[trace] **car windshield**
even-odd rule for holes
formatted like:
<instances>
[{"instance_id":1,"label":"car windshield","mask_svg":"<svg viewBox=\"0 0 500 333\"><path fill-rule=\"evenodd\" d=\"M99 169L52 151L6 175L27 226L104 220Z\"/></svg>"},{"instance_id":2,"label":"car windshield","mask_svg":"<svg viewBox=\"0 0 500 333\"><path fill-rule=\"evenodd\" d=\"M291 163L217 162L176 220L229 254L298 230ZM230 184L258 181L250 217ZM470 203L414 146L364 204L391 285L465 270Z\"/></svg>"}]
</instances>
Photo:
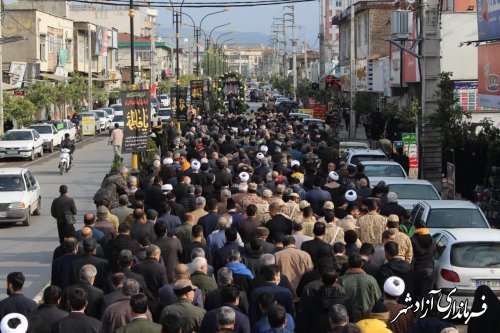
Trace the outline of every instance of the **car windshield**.
<instances>
[{"instance_id":1,"label":"car windshield","mask_svg":"<svg viewBox=\"0 0 500 333\"><path fill-rule=\"evenodd\" d=\"M158 116L170 116L171 114L171 110L160 109L158 113Z\"/></svg>"},{"instance_id":2,"label":"car windshield","mask_svg":"<svg viewBox=\"0 0 500 333\"><path fill-rule=\"evenodd\" d=\"M393 184L389 186L390 191L398 194L398 199L405 199L428 200L439 200L440 198L432 186L428 185L422 185L414 184L416 185L406 184Z\"/></svg>"},{"instance_id":3,"label":"car windshield","mask_svg":"<svg viewBox=\"0 0 500 333\"><path fill-rule=\"evenodd\" d=\"M360 162L367 161L387 161L387 160L386 156L382 155L356 155L352 157L350 163L356 165Z\"/></svg>"},{"instance_id":4,"label":"car windshield","mask_svg":"<svg viewBox=\"0 0 500 333\"><path fill-rule=\"evenodd\" d=\"M20 191L24 191L25 189L24 181L20 175L0 175L0 192Z\"/></svg>"},{"instance_id":5,"label":"car windshield","mask_svg":"<svg viewBox=\"0 0 500 333\"><path fill-rule=\"evenodd\" d=\"M447 229L452 228L489 228L487 222L477 208L470 209L464 208L465 209L455 208L439 208L435 209L431 209L427 221L427 228L443 228Z\"/></svg>"},{"instance_id":6,"label":"car windshield","mask_svg":"<svg viewBox=\"0 0 500 333\"><path fill-rule=\"evenodd\" d=\"M365 169L364 170L365 174L369 177L403 177L404 179L405 175L404 172L400 166L396 165L385 165L381 164L383 165L365 165Z\"/></svg>"},{"instance_id":7,"label":"car windshield","mask_svg":"<svg viewBox=\"0 0 500 333\"><path fill-rule=\"evenodd\" d=\"M113 121L114 123L119 122L123 122L124 120L123 115L115 115L113 119Z\"/></svg>"},{"instance_id":8,"label":"car windshield","mask_svg":"<svg viewBox=\"0 0 500 333\"><path fill-rule=\"evenodd\" d=\"M37 131L38 133L43 134L51 134L52 132L52 128L49 126L31 126L29 127Z\"/></svg>"},{"instance_id":9,"label":"car windshield","mask_svg":"<svg viewBox=\"0 0 500 333\"><path fill-rule=\"evenodd\" d=\"M479 268L500 267L500 242L476 242L472 243L460 243L454 244L451 248L451 263L453 266L474 268Z\"/></svg>"},{"instance_id":10,"label":"car windshield","mask_svg":"<svg viewBox=\"0 0 500 333\"><path fill-rule=\"evenodd\" d=\"M106 117L106 112L104 111L96 111L96 113L98 116L98 117L102 118Z\"/></svg>"},{"instance_id":11,"label":"car windshield","mask_svg":"<svg viewBox=\"0 0 500 333\"><path fill-rule=\"evenodd\" d=\"M30 131L15 131L13 132L7 132L4 136L2 140L5 141L27 140L32 140L32 135Z\"/></svg>"},{"instance_id":12,"label":"car windshield","mask_svg":"<svg viewBox=\"0 0 500 333\"><path fill-rule=\"evenodd\" d=\"M106 113L109 115L113 115L113 109L111 108L109 109L105 109Z\"/></svg>"}]
</instances>

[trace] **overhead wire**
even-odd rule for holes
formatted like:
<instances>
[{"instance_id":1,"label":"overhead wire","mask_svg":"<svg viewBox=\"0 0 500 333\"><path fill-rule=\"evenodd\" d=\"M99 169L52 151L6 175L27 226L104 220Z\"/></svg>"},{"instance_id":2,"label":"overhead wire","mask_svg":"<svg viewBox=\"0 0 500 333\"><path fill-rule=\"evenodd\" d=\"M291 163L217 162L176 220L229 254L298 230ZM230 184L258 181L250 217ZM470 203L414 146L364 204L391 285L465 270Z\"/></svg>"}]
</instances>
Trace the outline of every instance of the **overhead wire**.
<instances>
[{"instance_id":1,"label":"overhead wire","mask_svg":"<svg viewBox=\"0 0 500 333\"><path fill-rule=\"evenodd\" d=\"M261 6L280 5L294 3L316 2L316 0L259 0L254 2L212 2L214 3L186 2L182 3L174 2L171 4L168 2L158 2L153 1L134 3L134 7L159 8L183 7L184 8L217 8L240 7L254 7ZM129 1L117 0L106 1L104 0L69 0L73 2L98 5L118 6L129 7Z\"/></svg>"}]
</instances>

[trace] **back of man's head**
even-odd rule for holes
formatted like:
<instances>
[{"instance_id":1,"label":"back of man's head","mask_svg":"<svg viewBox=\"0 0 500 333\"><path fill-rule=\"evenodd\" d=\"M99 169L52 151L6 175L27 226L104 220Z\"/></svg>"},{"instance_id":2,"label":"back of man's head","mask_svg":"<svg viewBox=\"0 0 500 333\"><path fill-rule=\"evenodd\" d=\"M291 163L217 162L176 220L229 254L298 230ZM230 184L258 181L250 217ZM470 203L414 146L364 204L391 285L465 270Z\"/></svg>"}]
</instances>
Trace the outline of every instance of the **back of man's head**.
<instances>
[{"instance_id":1,"label":"back of man's head","mask_svg":"<svg viewBox=\"0 0 500 333\"><path fill-rule=\"evenodd\" d=\"M230 284L222 287L220 293L221 291L221 301L224 303L236 303L237 298L239 297L240 289L235 285Z\"/></svg>"},{"instance_id":2,"label":"back of man's head","mask_svg":"<svg viewBox=\"0 0 500 333\"><path fill-rule=\"evenodd\" d=\"M314 225L313 229L313 233L316 237L325 235L326 230L326 226L325 223L320 222L316 222Z\"/></svg>"},{"instance_id":3,"label":"back of man's head","mask_svg":"<svg viewBox=\"0 0 500 333\"><path fill-rule=\"evenodd\" d=\"M140 290L140 286L137 280L133 279L127 279L123 282L122 291L122 295L126 296L130 296L138 294Z\"/></svg>"},{"instance_id":4,"label":"back of man's head","mask_svg":"<svg viewBox=\"0 0 500 333\"><path fill-rule=\"evenodd\" d=\"M363 243L359 251L359 254L363 256L368 256L373 255L375 251L374 246L370 243Z\"/></svg>"},{"instance_id":5,"label":"back of man's head","mask_svg":"<svg viewBox=\"0 0 500 333\"><path fill-rule=\"evenodd\" d=\"M192 237L195 238L202 237L203 235L203 227L200 225L197 224L192 227Z\"/></svg>"},{"instance_id":6,"label":"back of man's head","mask_svg":"<svg viewBox=\"0 0 500 333\"><path fill-rule=\"evenodd\" d=\"M136 294L131 296L130 301L130 306L132 310L133 313L138 314L146 314L146 313L148 309L148 300L147 296L142 293L138 293Z\"/></svg>"},{"instance_id":7,"label":"back of man's head","mask_svg":"<svg viewBox=\"0 0 500 333\"><path fill-rule=\"evenodd\" d=\"M345 251L345 245L343 243L339 242L335 243L334 242L333 249L333 253L336 254L343 254Z\"/></svg>"},{"instance_id":8,"label":"back of man's head","mask_svg":"<svg viewBox=\"0 0 500 333\"><path fill-rule=\"evenodd\" d=\"M87 226L93 225L95 222L95 215L92 213L88 213L84 215L84 224Z\"/></svg>"},{"instance_id":9,"label":"back of man's head","mask_svg":"<svg viewBox=\"0 0 500 333\"><path fill-rule=\"evenodd\" d=\"M279 266L274 264L266 266L265 265L262 269L262 273L265 281L268 282L273 281L275 277L275 276L279 271Z\"/></svg>"},{"instance_id":10,"label":"back of man's head","mask_svg":"<svg viewBox=\"0 0 500 333\"><path fill-rule=\"evenodd\" d=\"M81 280L89 281L90 283L91 279L97 275L97 270L95 266L90 264L86 264L80 268L79 275Z\"/></svg>"},{"instance_id":11,"label":"back of man's head","mask_svg":"<svg viewBox=\"0 0 500 333\"><path fill-rule=\"evenodd\" d=\"M329 311L329 318L330 322L333 327L339 326L343 326L349 322L349 319L346 307L344 305L340 304L333 304Z\"/></svg>"},{"instance_id":12,"label":"back of man's head","mask_svg":"<svg viewBox=\"0 0 500 333\"><path fill-rule=\"evenodd\" d=\"M127 222L121 222L118 228L118 232L121 234L129 234L131 230L131 227L129 223Z\"/></svg>"},{"instance_id":13,"label":"back of man's head","mask_svg":"<svg viewBox=\"0 0 500 333\"><path fill-rule=\"evenodd\" d=\"M154 231L157 237L159 238L165 236L167 232L167 224L162 222L156 222L154 225Z\"/></svg>"},{"instance_id":14,"label":"back of man's head","mask_svg":"<svg viewBox=\"0 0 500 333\"><path fill-rule=\"evenodd\" d=\"M348 259L348 267L351 268L361 268L362 266L362 259L360 255L358 254L352 254Z\"/></svg>"},{"instance_id":15,"label":"back of man's head","mask_svg":"<svg viewBox=\"0 0 500 333\"><path fill-rule=\"evenodd\" d=\"M398 244L394 241L389 241L385 243L384 248L386 255L389 255L390 257L394 257L398 255L399 249L399 248Z\"/></svg>"},{"instance_id":16,"label":"back of man's head","mask_svg":"<svg viewBox=\"0 0 500 333\"><path fill-rule=\"evenodd\" d=\"M286 311L284 307L280 305L274 304L276 305L271 306L267 313L268 313L268 321L271 328L272 329L280 328L284 326L286 322Z\"/></svg>"},{"instance_id":17,"label":"back of man's head","mask_svg":"<svg viewBox=\"0 0 500 333\"><path fill-rule=\"evenodd\" d=\"M147 257L151 257L155 256L159 254L161 254L161 250L158 246L154 245L150 245L146 250L146 255Z\"/></svg>"},{"instance_id":18,"label":"back of man's head","mask_svg":"<svg viewBox=\"0 0 500 333\"><path fill-rule=\"evenodd\" d=\"M95 239L93 238L87 238L89 239L84 239L82 243L83 243L83 250L84 254L94 254L94 251L95 253L97 247L97 243Z\"/></svg>"},{"instance_id":19,"label":"back of man's head","mask_svg":"<svg viewBox=\"0 0 500 333\"><path fill-rule=\"evenodd\" d=\"M208 209L210 211L214 211L218 209L218 203L217 199L212 198L210 199L209 199L207 203Z\"/></svg>"},{"instance_id":20,"label":"back of man's head","mask_svg":"<svg viewBox=\"0 0 500 333\"><path fill-rule=\"evenodd\" d=\"M295 241L295 237L290 235L287 235L283 237L283 246L295 245L296 239Z\"/></svg>"},{"instance_id":21,"label":"back of man's head","mask_svg":"<svg viewBox=\"0 0 500 333\"><path fill-rule=\"evenodd\" d=\"M252 204L249 204L247 207L246 212L247 216L252 217L254 217L256 215L257 209L256 205Z\"/></svg>"},{"instance_id":22,"label":"back of man's head","mask_svg":"<svg viewBox=\"0 0 500 333\"><path fill-rule=\"evenodd\" d=\"M61 289L57 286L53 285L46 287L43 294L43 303L47 305L57 305L62 297L62 293Z\"/></svg>"},{"instance_id":23,"label":"back of man's head","mask_svg":"<svg viewBox=\"0 0 500 333\"><path fill-rule=\"evenodd\" d=\"M276 304L276 297L274 294L267 292L263 292L259 297L259 304L263 311L264 310L266 312L269 310L272 305Z\"/></svg>"},{"instance_id":24,"label":"back of man's head","mask_svg":"<svg viewBox=\"0 0 500 333\"><path fill-rule=\"evenodd\" d=\"M63 245L66 252L67 253L74 253L76 250L78 246L78 242L75 237L71 237L64 240L64 245Z\"/></svg>"},{"instance_id":25,"label":"back of man's head","mask_svg":"<svg viewBox=\"0 0 500 333\"><path fill-rule=\"evenodd\" d=\"M88 296L86 291L84 289L80 288L76 288L72 290L71 291L69 297L69 304L71 308L71 310L76 311L81 311L85 308L87 304L87 300Z\"/></svg>"},{"instance_id":26,"label":"back of man's head","mask_svg":"<svg viewBox=\"0 0 500 333\"><path fill-rule=\"evenodd\" d=\"M232 271L228 268L226 267L222 267L224 268L220 268L217 273L217 281L219 286L223 286L232 283L233 279L233 275Z\"/></svg>"},{"instance_id":27,"label":"back of man's head","mask_svg":"<svg viewBox=\"0 0 500 333\"><path fill-rule=\"evenodd\" d=\"M237 230L234 228L231 227L224 230L226 238L227 243L228 242L232 242L236 241L237 237Z\"/></svg>"},{"instance_id":28,"label":"back of man's head","mask_svg":"<svg viewBox=\"0 0 500 333\"><path fill-rule=\"evenodd\" d=\"M335 283L337 279L337 274L335 270L331 268L325 268L321 273L321 280L325 286L333 286Z\"/></svg>"}]
</instances>

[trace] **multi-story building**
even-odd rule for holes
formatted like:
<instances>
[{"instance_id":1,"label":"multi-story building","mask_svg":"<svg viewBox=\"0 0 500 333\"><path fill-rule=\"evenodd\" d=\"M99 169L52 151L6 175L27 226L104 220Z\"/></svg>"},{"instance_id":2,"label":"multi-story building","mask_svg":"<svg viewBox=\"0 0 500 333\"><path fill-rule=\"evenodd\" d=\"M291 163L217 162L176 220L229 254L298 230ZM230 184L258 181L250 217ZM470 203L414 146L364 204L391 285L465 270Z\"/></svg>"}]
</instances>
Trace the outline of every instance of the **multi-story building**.
<instances>
[{"instance_id":1,"label":"multi-story building","mask_svg":"<svg viewBox=\"0 0 500 333\"><path fill-rule=\"evenodd\" d=\"M3 68L11 73L11 82L20 87L24 80L38 79L40 74L45 75L64 77L73 72L74 68L74 60L73 56L74 50L73 22L68 19L37 10L11 9L4 11L3 30L3 36L20 36L24 38L3 48ZM16 74L10 69L16 67Z\"/></svg>"},{"instance_id":2,"label":"multi-story building","mask_svg":"<svg viewBox=\"0 0 500 333\"><path fill-rule=\"evenodd\" d=\"M144 37L134 36L134 55L136 79L136 83L149 81L151 74L151 57L152 53L151 44L151 36L142 36ZM172 65L172 49L171 45L158 39L155 42L155 54L153 58L155 63L155 72L152 77L158 79L166 74L162 73L174 73ZM130 33L118 33L118 65L121 71L123 82L130 83L131 75L130 70L131 58L130 45Z\"/></svg>"},{"instance_id":3,"label":"multi-story building","mask_svg":"<svg viewBox=\"0 0 500 333\"><path fill-rule=\"evenodd\" d=\"M334 60L338 59L339 49L339 29L337 25L332 24L331 18L341 12L345 7L347 0L325 0L325 15L327 19L325 21L325 40L327 52L326 60Z\"/></svg>"},{"instance_id":4,"label":"multi-story building","mask_svg":"<svg viewBox=\"0 0 500 333\"><path fill-rule=\"evenodd\" d=\"M264 50L261 46L255 47L250 47L241 46L237 47L227 47L224 49L224 53L227 57L228 70L233 71L237 71L241 73L248 78L255 78L261 74Z\"/></svg>"}]
</instances>

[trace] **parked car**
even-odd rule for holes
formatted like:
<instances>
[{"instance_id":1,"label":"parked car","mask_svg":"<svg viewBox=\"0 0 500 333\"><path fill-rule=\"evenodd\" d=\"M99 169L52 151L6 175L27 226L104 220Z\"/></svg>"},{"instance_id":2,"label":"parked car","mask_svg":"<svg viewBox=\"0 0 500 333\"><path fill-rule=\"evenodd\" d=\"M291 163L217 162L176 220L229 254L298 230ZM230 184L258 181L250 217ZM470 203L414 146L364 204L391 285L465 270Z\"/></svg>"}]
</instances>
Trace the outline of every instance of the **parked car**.
<instances>
[{"instance_id":1,"label":"parked car","mask_svg":"<svg viewBox=\"0 0 500 333\"><path fill-rule=\"evenodd\" d=\"M123 112L121 111L116 111L114 117L112 124L109 129L109 134L111 134L111 133L115 127L115 124L118 124L120 129L124 130L124 119Z\"/></svg>"},{"instance_id":2,"label":"parked car","mask_svg":"<svg viewBox=\"0 0 500 333\"><path fill-rule=\"evenodd\" d=\"M153 113L160 109L160 103L157 98L151 97L153 98L150 98L151 109L153 112Z\"/></svg>"},{"instance_id":3,"label":"parked car","mask_svg":"<svg viewBox=\"0 0 500 333\"><path fill-rule=\"evenodd\" d=\"M31 215L40 215L41 211L41 191L39 183L30 171L24 168L0 168L0 223L14 223L21 222L25 227L31 224Z\"/></svg>"},{"instance_id":4,"label":"parked car","mask_svg":"<svg viewBox=\"0 0 500 333\"><path fill-rule=\"evenodd\" d=\"M100 108L97 110L102 110L106 111L108 117L110 121L111 122L112 122L114 115L115 110L113 108L109 107L102 107L104 108Z\"/></svg>"},{"instance_id":5,"label":"parked car","mask_svg":"<svg viewBox=\"0 0 500 333\"><path fill-rule=\"evenodd\" d=\"M38 132L33 129L13 129L5 133L0 143L0 158L7 157L17 157L28 158L33 161L37 153L41 158L43 155L43 140Z\"/></svg>"},{"instance_id":6,"label":"parked car","mask_svg":"<svg viewBox=\"0 0 500 333\"><path fill-rule=\"evenodd\" d=\"M308 114L302 113L293 112L288 114L288 118L291 119L295 118L299 120L299 121L303 121L305 119L311 119L312 117L312 116Z\"/></svg>"},{"instance_id":7,"label":"parked car","mask_svg":"<svg viewBox=\"0 0 500 333\"><path fill-rule=\"evenodd\" d=\"M164 125L171 117L172 113L172 109L169 107L167 108L160 108L158 114L158 119L160 119Z\"/></svg>"},{"instance_id":8,"label":"parked car","mask_svg":"<svg viewBox=\"0 0 500 333\"><path fill-rule=\"evenodd\" d=\"M469 311L472 304L475 290L478 286L483 285L489 286L496 295L500 292L500 240L500 230L492 229L478 229L461 228L457 229L442 230L432 236L436 241L437 252L435 258L435 289L441 289L443 294L448 294L456 287L456 291L452 294L453 301L457 304L467 301ZM446 297L443 297L442 306L447 304Z\"/></svg>"},{"instance_id":9,"label":"parked car","mask_svg":"<svg viewBox=\"0 0 500 333\"><path fill-rule=\"evenodd\" d=\"M73 123L69 120L56 120L55 121L51 121L47 122L50 123L54 125L60 134L62 139L63 141L67 132L70 136L70 140L75 141L77 133L77 129Z\"/></svg>"},{"instance_id":10,"label":"parked car","mask_svg":"<svg viewBox=\"0 0 500 333\"><path fill-rule=\"evenodd\" d=\"M398 204L404 207L407 211L411 211L418 202L424 200L441 200L439 193L429 181L416 179L388 179L383 181L389 187L389 191L397 193L398 197Z\"/></svg>"},{"instance_id":11,"label":"parked car","mask_svg":"<svg viewBox=\"0 0 500 333\"><path fill-rule=\"evenodd\" d=\"M108 107L113 108L114 111L117 112L115 111L119 111L123 112L123 108L122 104L113 104Z\"/></svg>"},{"instance_id":12,"label":"parked car","mask_svg":"<svg viewBox=\"0 0 500 333\"><path fill-rule=\"evenodd\" d=\"M102 110L95 110L94 112L96 113L100 120L101 131L105 131L103 130L109 129L111 121L110 120L106 111Z\"/></svg>"},{"instance_id":13,"label":"parked car","mask_svg":"<svg viewBox=\"0 0 500 333\"><path fill-rule=\"evenodd\" d=\"M34 124L30 125L30 128L36 130L40 135L43 140L43 147L49 151L49 152L53 152L55 146L60 146L63 139L61 135L62 133L58 131L56 127L52 124L48 123L44 123L40 124Z\"/></svg>"},{"instance_id":14,"label":"parked car","mask_svg":"<svg viewBox=\"0 0 500 333\"><path fill-rule=\"evenodd\" d=\"M363 141L343 141L339 142L339 150L341 154L345 152L348 149L370 149L370 147L368 143Z\"/></svg>"},{"instance_id":15,"label":"parked car","mask_svg":"<svg viewBox=\"0 0 500 333\"><path fill-rule=\"evenodd\" d=\"M169 95L163 94L158 97L158 98L160 102L160 108L170 107L171 102L170 97Z\"/></svg>"},{"instance_id":16,"label":"parked car","mask_svg":"<svg viewBox=\"0 0 500 333\"><path fill-rule=\"evenodd\" d=\"M325 121L321 119L309 118L307 119L303 119L302 122L304 125L304 126L308 127L314 124L315 125L320 129L324 129L325 123Z\"/></svg>"},{"instance_id":17,"label":"parked car","mask_svg":"<svg viewBox=\"0 0 500 333\"><path fill-rule=\"evenodd\" d=\"M387 157L382 150L378 149L377 150L365 149L347 149L342 156L342 160L349 164L356 165L361 162L366 161L388 161Z\"/></svg>"},{"instance_id":18,"label":"parked car","mask_svg":"<svg viewBox=\"0 0 500 333\"><path fill-rule=\"evenodd\" d=\"M491 228L488 222L480 208L472 202L459 200L428 200L418 202L411 212L411 219L414 224L417 220L422 220L432 235L441 231L458 228L470 228L489 229Z\"/></svg>"},{"instance_id":19,"label":"parked car","mask_svg":"<svg viewBox=\"0 0 500 333\"><path fill-rule=\"evenodd\" d=\"M100 133L102 128L104 128L102 124L101 123L101 119L97 114L96 112L82 112L78 114L79 119L82 121L83 117L93 117L95 121L95 133Z\"/></svg>"},{"instance_id":20,"label":"parked car","mask_svg":"<svg viewBox=\"0 0 500 333\"><path fill-rule=\"evenodd\" d=\"M380 181L384 181L392 179L403 180L407 178L407 174L399 163L391 161L365 161L358 163L364 165L364 172L368 178L370 182L370 186L373 187L379 183Z\"/></svg>"}]
</instances>

